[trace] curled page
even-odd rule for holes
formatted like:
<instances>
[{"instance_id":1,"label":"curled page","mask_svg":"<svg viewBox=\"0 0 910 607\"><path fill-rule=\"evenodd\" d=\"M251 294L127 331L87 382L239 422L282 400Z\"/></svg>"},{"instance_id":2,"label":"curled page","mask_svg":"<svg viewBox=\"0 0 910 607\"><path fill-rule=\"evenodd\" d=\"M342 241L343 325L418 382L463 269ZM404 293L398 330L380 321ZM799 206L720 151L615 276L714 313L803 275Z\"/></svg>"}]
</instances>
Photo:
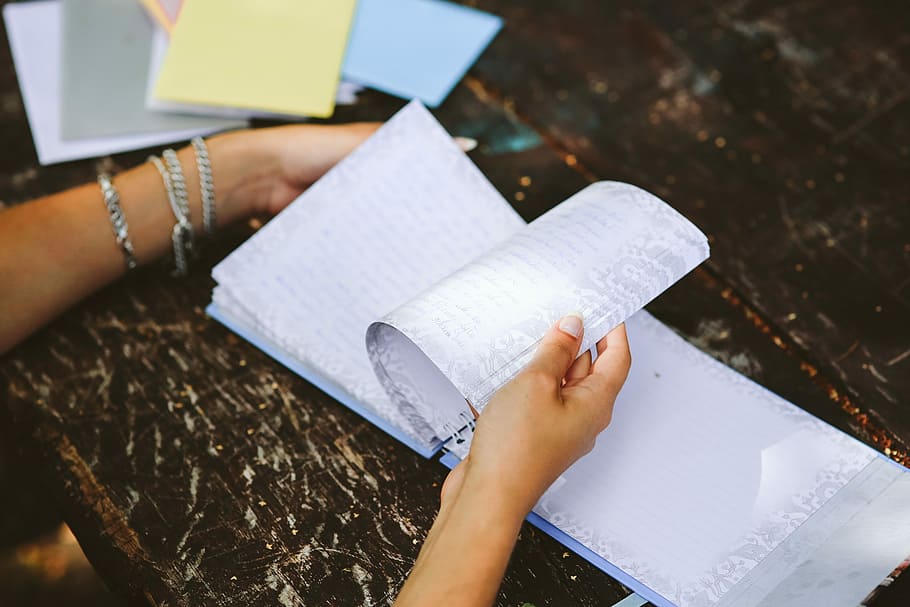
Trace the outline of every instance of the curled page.
<instances>
[{"instance_id":1,"label":"curled page","mask_svg":"<svg viewBox=\"0 0 910 607\"><path fill-rule=\"evenodd\" d=\"M544 333L561 317L576 310L584 316L586 331L581 351L589 349L601 338L708 257L709 249L705 234L667 204L639 188L619 182L601 182L590 185L474 261L439 282L369 327L366 338L369 357L379 380L398 408L425 420L441 440L455 435L473 418L466 406L465 398L480 411L496 391L528 363Z\"/></svg>"}]
</instances>

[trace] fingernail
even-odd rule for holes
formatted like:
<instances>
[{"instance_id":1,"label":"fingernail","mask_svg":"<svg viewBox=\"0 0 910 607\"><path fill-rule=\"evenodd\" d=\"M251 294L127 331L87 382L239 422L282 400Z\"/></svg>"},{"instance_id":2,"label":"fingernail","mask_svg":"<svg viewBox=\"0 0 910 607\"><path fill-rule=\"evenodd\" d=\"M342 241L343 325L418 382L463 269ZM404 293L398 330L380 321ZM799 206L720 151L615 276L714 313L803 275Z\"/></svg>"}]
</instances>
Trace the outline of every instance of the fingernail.
<instances>
[{"instance_id":1,"label":"fingernail","mask_svg":"<svg viewBox=\"0 0 910 607\"><path fill-rule=\"evenodd\" d=\"M583 328L583 321L579 313L573 313L561 319L558 326L559 330L577 339L581 335Z\"/></svg>"},{"instance_id":2,"label":"fingernail","mask_svg":"<svg viewBox=\"0 0 910 607\"><path fill-rule=\"evenodd\" d=\"M469 152L475 149L478 144L477 140L472 138L458 136L460 137L455 137L455 141L464 152Z\"/></svg>"}]
</instances>

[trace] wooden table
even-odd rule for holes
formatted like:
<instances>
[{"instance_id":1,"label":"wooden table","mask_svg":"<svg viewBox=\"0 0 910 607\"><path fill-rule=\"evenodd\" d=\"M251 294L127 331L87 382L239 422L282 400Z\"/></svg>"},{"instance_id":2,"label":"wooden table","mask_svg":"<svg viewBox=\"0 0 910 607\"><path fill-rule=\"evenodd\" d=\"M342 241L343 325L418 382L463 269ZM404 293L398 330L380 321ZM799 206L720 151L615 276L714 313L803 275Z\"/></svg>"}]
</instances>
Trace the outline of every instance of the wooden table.
<instances>
[{"instance_id":1,"label":"wooden table","mask_svg":"<svg viewBox=\"0 0 910 607\"><path fill-rule=\"evenodd\" d=\"M528 220L594 179L633 181L665 198L710 234L713 257L648 308L698 346L823 419L905 464L910 462L910 41L908 5L834 0L723 2L484 0L476 4L505 17L506 28L437 113L451 132L482 141L472 158ZM395 597L434 515L444 468L409 451L206 316L213 265L252 233L243 224L220 234L184 280L171 278L164 264L143 270L88 299L0 361L3 433L29 454L27 470L55 500L103 578L119 593L154 605L249 604L385 604ZM502 605L605 605L622 598L628 591L533 528L524 527L499 597ZM9 205L93 179L98 165L126 167L143 161L146 151L49 167L37 165L5 40L0 42L0 200ZM369 91L355 107L340 108L334 120L385 119L403 102ZM642 436L643 447L662 451Z\"/></svg>"}]
</instances>

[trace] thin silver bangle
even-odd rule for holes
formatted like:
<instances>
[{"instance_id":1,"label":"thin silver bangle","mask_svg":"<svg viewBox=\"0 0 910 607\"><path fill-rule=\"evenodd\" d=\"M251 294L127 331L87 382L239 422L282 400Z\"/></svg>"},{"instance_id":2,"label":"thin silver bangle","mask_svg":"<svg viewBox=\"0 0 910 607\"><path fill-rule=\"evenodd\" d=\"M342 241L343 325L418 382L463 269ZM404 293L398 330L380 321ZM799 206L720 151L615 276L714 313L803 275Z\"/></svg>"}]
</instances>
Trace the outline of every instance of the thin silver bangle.
<instances>
[{"instance_id":1,"label":"thin silver bangle","mask_svg":"<svg viewBox=\"0 0 910 607\"><path fill-rule=\"evenodd\" d=\"M171 179L171 175L159 157L150 156L148 160L154 165L160 174L165 188L168 200L175 217L176 222L172 230L172 237L175 266L175 275L180 276L186 275L188 271L188 261L193 249L193 230L188 218L188 208L186 213L176 193Z\"/></svg>"},{"instance_id":2,"label":"thin silver bangle","mask_svg":"<svg viewBox=\"0 0 910 607\"><path fill-rule=\"evenodd\" d=\"M116 240L124 255L127 271L135 269L138 265L133 246L128 233L128 225L122 211L119 194L110 177L107 173L100 173L97 178L109 216L111 224Z\"/></svg>"},{"instance_id":3,"label":"thin silver bangle","mask_svg":"<svg viewBox=\"0 0 910 607\"><path fill-rule=\"evenodd\" d=\"M196 162L200 184L203 218L203 224L205 233L210 235L214 233L216 226L215 193L210 160L205 140L201 137L197 137L192 138L191 142L195 152Z\"/></svg>"}]
</instances>

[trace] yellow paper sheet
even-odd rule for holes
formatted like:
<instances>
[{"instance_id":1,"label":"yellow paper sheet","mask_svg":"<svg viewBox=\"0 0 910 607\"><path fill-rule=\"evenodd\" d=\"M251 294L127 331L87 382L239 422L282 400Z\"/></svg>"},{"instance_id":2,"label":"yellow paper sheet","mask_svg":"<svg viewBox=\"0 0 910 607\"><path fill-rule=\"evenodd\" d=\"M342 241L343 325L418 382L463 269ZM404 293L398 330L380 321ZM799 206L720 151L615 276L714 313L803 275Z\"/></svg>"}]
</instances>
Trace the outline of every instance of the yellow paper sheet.
<instances>
[{"instance_id":1,"label":"yellow paper sheet","mask_svg":"<svg viewBox=\"0 0 910 607\"><path fill-rule=\"evenodd\" d=\"M285 114L321 117L330 116L334 109L334 100L356 0L186 0L172 33L170 46L159 75L154 94L161 99L194 104L227 106Z\"/></svg>"}]
</instances>

